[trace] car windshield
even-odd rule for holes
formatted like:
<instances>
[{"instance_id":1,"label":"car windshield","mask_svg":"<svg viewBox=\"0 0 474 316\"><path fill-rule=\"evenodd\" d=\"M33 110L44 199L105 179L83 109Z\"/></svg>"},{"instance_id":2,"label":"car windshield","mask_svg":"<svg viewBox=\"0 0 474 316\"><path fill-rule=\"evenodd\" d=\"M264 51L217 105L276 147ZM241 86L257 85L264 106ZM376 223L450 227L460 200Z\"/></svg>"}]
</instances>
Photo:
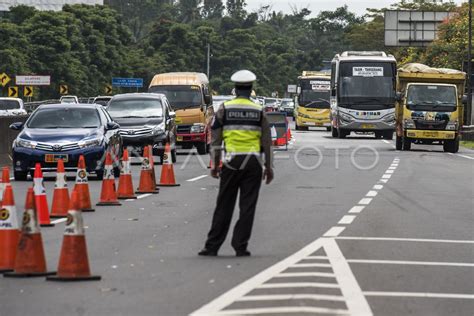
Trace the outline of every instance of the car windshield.
<instances>
[{"instance_id":1,"label":"car windshield","mask_svg":"<svg viewBox=\"0 0 474 316\"><path fill-rule=\"evenodd\" d=\"M0 100L0 110L11 110L20 109L20 105L18 101L14 100Z\"/></svg>"},{"instance_id":2,"label":"car windshield","mask_svg":"<svg viewBox=\"0 0 474 316\"><path fill-rule=\"evenodd\" d=\"M162 103L160 99L120 99L118 100L112 100L109 104L107 110L113 118L131 118L135 117L138 118L161 117L163 116L163 107Z\"/></svg>"},{"instance_id":3,"label":"car windshield","mask_svg":"<svg viewBox=\"0 0 474 316\"><path fill-rule=\"evenodd\" d=\"M99 115L96 109L84 108L46 108L42 109L38 109L29 120L27 126L30 128L98 128L101 124Z\"/></svg>"},{"instance_id":4,"label":"car windshield","mask_svg":"<svg viewBox=\"0 0 474 316\"><path fill-rule=\"evenodd\" d=\"M452 111L456 110L457 103L456 98L456 90L454 86L426 85L411 85L408 90L407 95L407 105L410 110L431 111Z\"/></svg>"},{"instance_id":5,"label":"car windshield","mask_svg":"<svg viewBox=\"0 0 474 316\"><path fill-rule=\"evenodd\" d=\"M192 107L198 107L202 105L203 101L201 90L199 86L154 86L150 87L149 92L154 93L161 93L165 95L169 101L171 106L175 109L182 109Z\"/></svg>"},{"instance_id":6,"label":"car windshield","mask_svg":"<svg viewBox=\"0 0 474 316\"><path fill-rule=\"evenodd\" d=\"M346 107L363 110L379 110L394 107L395 95L395 75L394 68L392 63L370 62L348 62L340 64L340 86L339 102Z\"/></svg>"}]
</instances>

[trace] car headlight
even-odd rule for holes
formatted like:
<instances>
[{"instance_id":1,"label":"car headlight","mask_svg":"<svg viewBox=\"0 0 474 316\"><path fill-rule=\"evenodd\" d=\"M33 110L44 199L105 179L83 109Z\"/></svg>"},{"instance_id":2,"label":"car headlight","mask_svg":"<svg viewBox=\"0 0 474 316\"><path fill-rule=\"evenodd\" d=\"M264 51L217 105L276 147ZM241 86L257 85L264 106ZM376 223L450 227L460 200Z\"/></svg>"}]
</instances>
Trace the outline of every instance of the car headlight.
<instances>
[{"instance_id":1,"label":"car headlight","mask_svg":"<svg viewBox=\"0 0 474 316\"><path fill-rule=\"evenodd\" d=\"M19 147L34 149L36 148L37 143L33 141L30 141L22 139L18 138L20 139L17 139L16 144Z\"/></svg>"},{"instance_id":2,"label":"car headlight","mask_svg":"<svg viewBox=\"0 0 474 316\"><path fill-rule=\"evenodd\" d=\"M350 122L354 121L354 118L351 116L347 114L343 113L340 112L339 115L341 120L345 122Z\"/></svg>"},{"instance_id":3,"label":"car headlight","mask_svg":"<svg viewBox=\"0 0 474 316\"><path fill-rule=\"evenodd\" d=\"M151 127L152 131L152 135L159 135L164 133L165 131L165 126L164 122L163 122L158 125Z\"/></svg>"},{"instance_id":4,"label":"car headlight","mask_svg":"<svg viewBox=\"0 0 474 316\"><path fill-rule=\"evenodd\" d=\"M197 123L191 126L191 133L203 133L205 130L205 125L201 123Z\"/></svg>"},{"instance_id":5,"label":"car headlight","mask_svg":"<svg viewBox=\"0 0 474 316\"><path fill-rule=\"evenodd\" d=\"M448 122L447 127L446 125L446 130L457 130L458 122L456 121L452 121Z\"/></svg>"},{"instance_id":6,"label":"car headlight","mask_svg":"<svg viewBox=\"0 0 474 316\"><path fill-rule=\"evenodd\" d=\"M405 129L410 128L415 128L415 124L413 120L411 119L405 119L403 123L403 126Z\"/></svg>"},{"instance_id":7,"label":"car headlight","mask_svg":"<svg viewBox=\"0 0 474 316\"><path fill-rule=\"evenodd\" d=\"M81 141L78 144L80 148L85 148L89 147L98 146L102 143L102 139L100 138L96 138L94 139L89 139Z\"/></svg>"}]
</instances>

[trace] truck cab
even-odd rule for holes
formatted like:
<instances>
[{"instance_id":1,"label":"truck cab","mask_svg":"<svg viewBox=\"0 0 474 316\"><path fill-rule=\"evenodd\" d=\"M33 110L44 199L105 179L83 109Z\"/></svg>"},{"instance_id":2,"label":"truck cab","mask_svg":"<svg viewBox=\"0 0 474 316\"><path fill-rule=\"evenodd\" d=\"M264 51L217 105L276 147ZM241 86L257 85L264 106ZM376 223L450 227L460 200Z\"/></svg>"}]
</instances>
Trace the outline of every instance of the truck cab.
<instances>
[{"instance_id":1,"label":"truck cab","mask_svg":"<svg viewBox=\"0 0 474 316\"><path fill-rule=\"evenodd\" d=\"M203 73L185 72L174 72L155 75L150 84L149 89L149 93L161 93L165 95L170 103L176 114L175 122L177 127L176 140L176 144L185 149L190 149L195 146L200 155L208 153L208 130L206 127L208 113L207 108L212 105L212 98L210 93L208 77Z\"/></svg>"},{"instance_id":2,"label":"truck cab","mask_svg":"<svg viewBox=\"0 0 474 316\"><path fill-rule=\"evenodd\" d=\"M426 144L442 144L444 151L454 153L459 150L459 134L462 123L463 108L462 99L462 92L464 91L465 73L456 70L431 68L420 64L409 64L399 70L397 90L396 123L396 149L401 150L410 150L413 143Z\"/></svg>"}]
</instances>

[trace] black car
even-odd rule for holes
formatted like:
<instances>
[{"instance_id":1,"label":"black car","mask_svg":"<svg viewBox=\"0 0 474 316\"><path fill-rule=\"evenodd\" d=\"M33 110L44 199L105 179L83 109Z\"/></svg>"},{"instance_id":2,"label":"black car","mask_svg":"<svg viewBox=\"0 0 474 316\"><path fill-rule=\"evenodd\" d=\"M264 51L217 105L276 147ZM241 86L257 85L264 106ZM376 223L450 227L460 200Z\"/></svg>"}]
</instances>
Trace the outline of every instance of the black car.
<instances>
[{"instance_id":1,"label":"black car","mask_svg":"<svg viewBox=\"0 0 474 316\"><path fill-rule=\"evenodd\" d=\"M28 172L33 174L36 163L41 163L42 171L55 171L57 166L57 160L62 158L67 171L76 171L80 155L84 155L87 172L96 174L99 179L103 178L105 154L111 152L114 164L115 174L119 176L122 141L119 131L119 126L101 106L96 104L49 104L42 105L36 109L25 123L21 122L14 123L9 127L20 132L13 144L13 168L15 180L26 180Z\"/></svg>"},{"instance_id":2,"label":"black car","mask_svg":"<svg viewBox=\"0 0 474 316\"><path fill-rule=\"evenodd\" d=\"M176 149L175 145L176 139L176 135L175 114L172 110L165 94L145 93L116 94L108 103L107 110L114 120L121 125L120 132L122 136L124 146L128 147L132 147L134 152L142 153L143 146L149 145L153 145L153 154L160 157L161 163L163 160L164 148L167 142L171 147L171 157L173 162L176 162Z\"/></svg>"}]
</instances>

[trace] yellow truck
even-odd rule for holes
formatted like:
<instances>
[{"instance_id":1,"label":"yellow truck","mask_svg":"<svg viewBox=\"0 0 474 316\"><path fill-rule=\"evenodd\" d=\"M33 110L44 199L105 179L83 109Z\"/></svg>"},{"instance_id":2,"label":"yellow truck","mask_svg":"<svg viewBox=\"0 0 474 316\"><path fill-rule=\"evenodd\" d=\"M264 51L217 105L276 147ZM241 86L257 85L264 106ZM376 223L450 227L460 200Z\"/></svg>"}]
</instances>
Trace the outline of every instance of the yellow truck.
<instances>
[{"instance_id":1,"label":"yellow truck","mask_svg":"<svg viewBox=\"0 0 474 316\"><path fill-rule=\"evenodd\" d=\"M422 144L442 144L444 151L454 153L459 150L460 131L463 120L463 104L466 99L463 95L466 78L465 73L456 70L431 68L421 64L408 64L398 70L397 87L396 122L396 150L410 150L413 143Z\"/></svg>"},{"instance_id":2,"label":"yellow truck","mask_svg":"<svg viewBox=\"0 0 474 316\"><path fill-rule=\"evenodd\" d=\"M326 72L308 71L303 71L302 76L298 76L298 86L297 90L298 94L296 100L296 105L294 113L296 130L306 130L310 127L325 127L329 131L331 130L330 109L330 82L331 78L330 74Z\"/></svg>"},{"instance_id":3,"label":"yellow truck","mask_svg":"<svg viewBox=\"0 0 474 316\"><path fill-rule=\"evenodd\" d=\"M208 78L204 73L186 72L173 72L171 73L164 73L155 75L150 84L149 89L149 93L160 93L165 94L176 114L175 122L177 127L176 140L176 144L185 149L191 149L194 145L200 155L208 153L208 130L207 125L209 112L207 108L212 108L212 98Z\"/></svg>"}]
</instances>

